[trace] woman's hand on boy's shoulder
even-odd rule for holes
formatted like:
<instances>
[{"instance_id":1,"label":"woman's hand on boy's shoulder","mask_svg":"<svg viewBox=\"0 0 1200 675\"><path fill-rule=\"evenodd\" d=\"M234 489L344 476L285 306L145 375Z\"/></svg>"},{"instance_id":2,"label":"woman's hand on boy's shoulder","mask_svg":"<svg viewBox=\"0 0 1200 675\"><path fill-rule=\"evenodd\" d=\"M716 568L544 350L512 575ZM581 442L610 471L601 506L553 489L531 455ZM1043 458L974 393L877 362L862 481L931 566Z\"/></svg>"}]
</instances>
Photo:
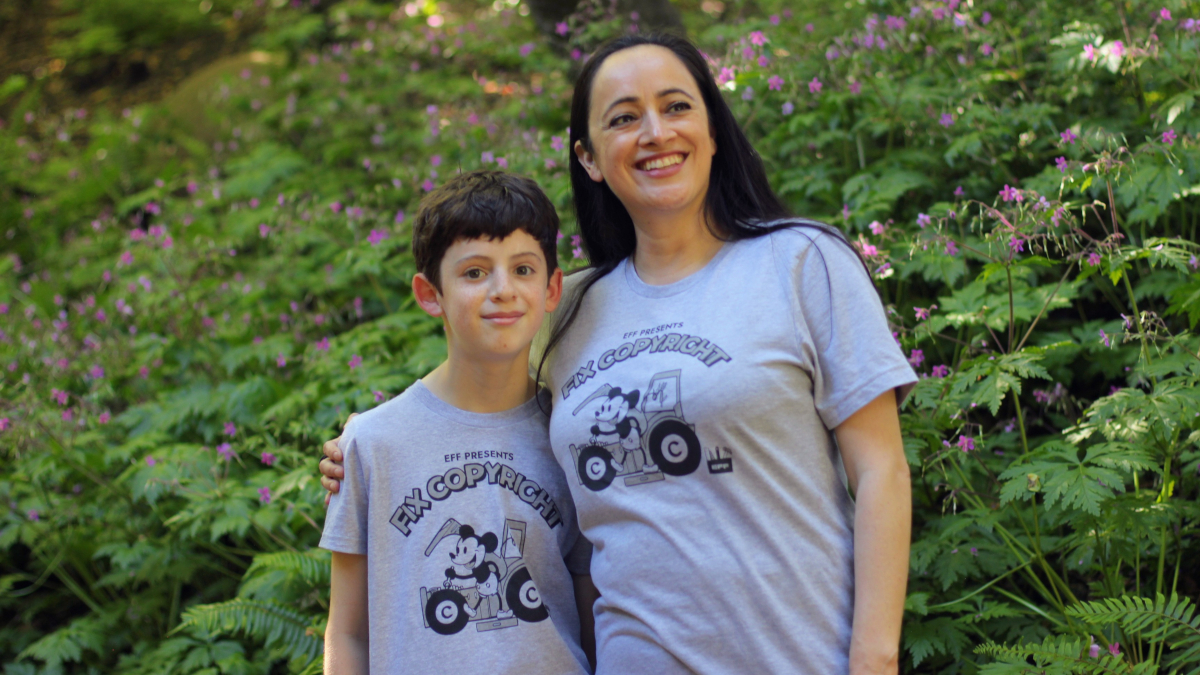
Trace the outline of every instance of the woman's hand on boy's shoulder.
<instances>
[{"instance_id":1,"label":"woman's hand on boy's shoulder","mask_svg":"<svg viewBox=\"0 0 1200 675\"><path fill-rule=\"evenodd\" d=\"M340 480L344 478L343 455L339 445L341 435L324 443L323 448L324 457L319 463L319 468L321 484L327 491L325 498L325 504L328 508L332 495L340 490ZM346 420L347 425L358 413L351 413Z\"/></svg>"}]
</instances>

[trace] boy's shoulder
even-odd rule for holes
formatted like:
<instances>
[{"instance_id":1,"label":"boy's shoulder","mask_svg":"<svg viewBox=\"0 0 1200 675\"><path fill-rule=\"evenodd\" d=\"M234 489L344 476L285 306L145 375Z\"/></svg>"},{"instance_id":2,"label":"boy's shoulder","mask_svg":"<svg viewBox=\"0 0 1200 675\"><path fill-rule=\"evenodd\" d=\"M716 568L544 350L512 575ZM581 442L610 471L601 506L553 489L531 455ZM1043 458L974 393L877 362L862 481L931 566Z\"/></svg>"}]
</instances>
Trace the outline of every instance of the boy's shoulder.
<instances>
[{"instance_id":1,"label":"boy's shoulder","mask_svg":"<svg viewBox=\"0 0 1200 675\"><path fill-rule=\"evenodd\" d=\"M411 432L425 425L420 423L432 413L419 401L418 389L421 385L418 381L395 397L369 410L358 414L346 424L342 435L343 439L353 439L361 446L368 442L380 439L393 439Z\"/></svg>"}]
</instances>

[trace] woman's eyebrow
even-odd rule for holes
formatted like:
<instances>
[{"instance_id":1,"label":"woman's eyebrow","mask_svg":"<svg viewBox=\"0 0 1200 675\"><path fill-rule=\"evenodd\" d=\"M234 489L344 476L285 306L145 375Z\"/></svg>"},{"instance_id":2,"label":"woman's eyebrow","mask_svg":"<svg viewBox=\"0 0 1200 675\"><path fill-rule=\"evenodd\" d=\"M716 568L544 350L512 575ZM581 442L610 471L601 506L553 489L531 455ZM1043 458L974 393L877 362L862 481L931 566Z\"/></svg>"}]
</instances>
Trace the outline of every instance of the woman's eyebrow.
<instances>
[{"instance_id":1,"label":"woman's eyebrow","mask_svg":"<svg viewBox=\"0 0 1200 675\"><path fill-rule=\"evenodd\" d=\"M662 90L655 95L658 99L673 94L681 94L694 101L694 97L683 89L675 87ZM635 103L640 99L635 96L625 96L614 101L605 110L604 115L606 115L615 107L624 103Z\"/></svg>"}]
</instances>

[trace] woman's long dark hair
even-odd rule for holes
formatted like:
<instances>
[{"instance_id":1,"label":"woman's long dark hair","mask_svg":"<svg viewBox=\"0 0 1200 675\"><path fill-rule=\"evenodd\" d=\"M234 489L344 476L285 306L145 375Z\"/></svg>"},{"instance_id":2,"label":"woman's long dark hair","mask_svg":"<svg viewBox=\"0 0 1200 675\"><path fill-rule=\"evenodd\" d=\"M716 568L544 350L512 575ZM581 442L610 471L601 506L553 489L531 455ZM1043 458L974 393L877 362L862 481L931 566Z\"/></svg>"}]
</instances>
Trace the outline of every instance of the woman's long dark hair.
<instances>
[{"instance_id":1,"label":"woman's long dark hair","mask_svg":"<svg viewBox=\"0 0 1200 675\"><path fill-rule=\"evenodd\" d=\"M805 227L833 235L837 240L850 245L836 228L810 220L794 219L771 189L762 160L742 131L699 50L685 38L667 33L637 33L622 36L604 44L592 55L580 72L572 100L568 149L570 174L575 210L583 247L591 264L577 292L570 298L562 319L555 321L537 370L538 379L550 352L561 340L576 318L587 290L616 267L620 261L632 255L636 247L636 229L628 211L606 183L592 180L574 152L577 141L589 152L593 151L588 132L591 92L595 77L605 60L614 53L640 45L652 45L668 49L685 65L697 84L707 109L709 125L718 151L713 160L705 202L706 223L713 235L726 242L759 237L784 228Z\"/></svg>"}]
</instances>

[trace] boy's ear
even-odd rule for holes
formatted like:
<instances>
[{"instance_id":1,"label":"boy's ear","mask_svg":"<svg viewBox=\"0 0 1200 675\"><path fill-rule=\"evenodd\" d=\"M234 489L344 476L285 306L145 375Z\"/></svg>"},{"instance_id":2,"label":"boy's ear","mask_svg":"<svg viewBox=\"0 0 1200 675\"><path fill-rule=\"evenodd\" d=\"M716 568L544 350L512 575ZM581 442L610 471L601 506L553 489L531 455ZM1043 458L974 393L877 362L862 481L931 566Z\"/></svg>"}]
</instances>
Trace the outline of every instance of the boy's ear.
<instances>
[{"instance_id":1,"label":"boy's ear","mask_svg":"<svg viewBox=\"0 0 1200 675\"><path fill-rule=\"evenodd\" d=\"M604 179L595 161L594 155L585 148L581 140L577 140L573 148L576 155L581 164L591 179L595 182L603 182Z\"/></svg>"},{"instance_id":2,"label":"boy's ear","mask_svg":"<svg viewBox=\"0 0 1200 675\"><path fill-rule=\"evenodd\" d=\"M557 268L550 277L547 290L545 312L553 312L557 307L562 299L563 273L561 268Z\"/></svg>"},{"instance_id":3,"label":"boy's ear","mask_svg":"<svg viewBox=\"0 0 1200 675\"><path fill-rule=\"evenodd\" d=\"M444 310L441 304L441 295L433 283L422 273L417 273L413 277L411 285L415 299L422 309L434 317L440 317L444 315Z\"/></svg>"}]
</instances>

